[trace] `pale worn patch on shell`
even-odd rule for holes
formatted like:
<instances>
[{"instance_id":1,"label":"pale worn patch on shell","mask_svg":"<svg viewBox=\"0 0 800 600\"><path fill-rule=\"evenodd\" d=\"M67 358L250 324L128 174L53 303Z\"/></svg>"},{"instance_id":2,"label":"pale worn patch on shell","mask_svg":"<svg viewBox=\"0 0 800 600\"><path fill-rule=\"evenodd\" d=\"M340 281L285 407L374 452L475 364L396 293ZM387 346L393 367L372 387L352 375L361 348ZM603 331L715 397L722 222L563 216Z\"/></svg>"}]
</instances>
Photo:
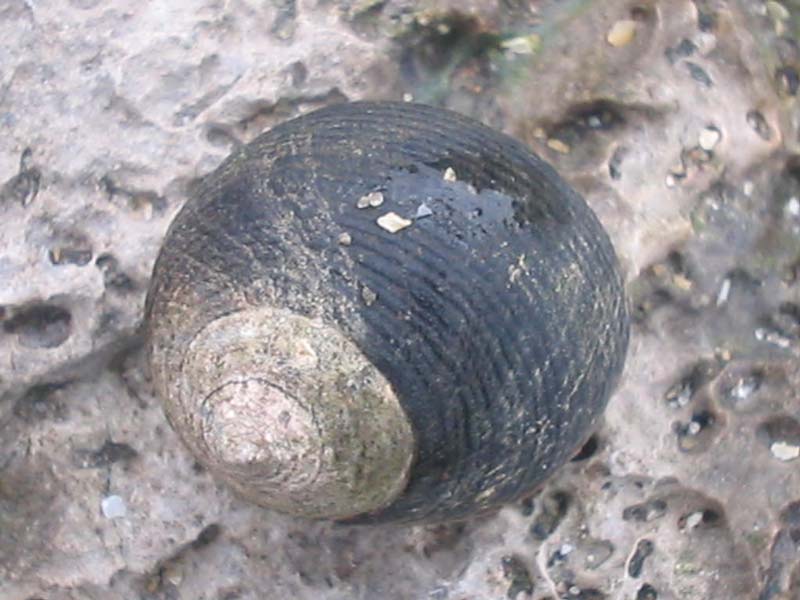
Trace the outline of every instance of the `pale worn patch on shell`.
<instances>
[{"instance_id":1,"label":"pale worn patch on shell","mask_svg":"<svg viewBox=\"0 0 800 600\"><path fill-rule=\"evenodd\" d=\"M205 466L252 502L291 514L313 518L343 518L383 508L401 493L407 482L414 453L414 436L408 419L389 382L336 326L282 309L262 306L236 312L209 323L195 338L185 352L178 394L172 395L164 405L171 421L184 421L178 431Z\"/></svg>"}]
</instances>

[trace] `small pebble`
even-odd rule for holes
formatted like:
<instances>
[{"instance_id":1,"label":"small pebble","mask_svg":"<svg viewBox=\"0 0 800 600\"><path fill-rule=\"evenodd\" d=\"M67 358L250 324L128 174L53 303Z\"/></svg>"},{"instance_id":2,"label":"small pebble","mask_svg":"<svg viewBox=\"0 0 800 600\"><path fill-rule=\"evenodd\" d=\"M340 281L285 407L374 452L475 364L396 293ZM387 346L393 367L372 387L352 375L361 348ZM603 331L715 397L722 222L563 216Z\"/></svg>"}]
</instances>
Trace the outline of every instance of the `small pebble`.
<instances>
[{"instance_id":1,"label":"small pebble","mask_svg":"<svg viewBox=\"0 0 800 600\"><path fill-rule=\"evenodd\" d=\"M773 456L783 461L790 461L800 457L800 446L799 446L783 441L771 443L770 449Z\"/></svg>"},{"instance_id":2,"label":"small pebble","mask_svg":"<svg viewBox=\"0 0 800 600\"><path fill-rule=\"evenodd\" d=\"M338 240L339 244L345 246L350 246L352 242L352 237L349 233L345 232L344 232L339 235Z\"/></svg>"},{"instance_id":3,"label":"small pebble","mask_svg":"<svg viewBox=\"0 0 800 600\"><path fill-rule=\"evenodd\" d=\"M550 138L547 142L547 146L551 149L559 153L564 154L568 154L571 149L569 145L562 141L556 138Z\"/></svg>"},{"instance_id":4,"label":"small pebble","mask_svg":"<svg viewBox=\"0 0 800 600\"><path fill-rule=\"evenodd\" d=\"M364 209L370 207L377 207L384 203L384 198L382 192L378 191L374 191L359 198L355 206L360 209Z\"/></svg>"},{"instance_id":5,"label":"small pebble","mask_svg":"<svg viewBox=\"0 0 800 600\"><path fill-rule=\"evenodd\" d=\"M414 99L413 94L409 93L404 93L402 97L403 101L406 102L413 102Z\"/></svg>"},{"instance_id":6,"label":"small pebble","mask_svg":"<svg viewBox=\"0 0 800 600\"><path fill-rule=\"evenodd\" d=\"M628 44L634 39L636 31L636 22L632 20L620 20L615 22L607 35L607 42L614 47L622 47Z\"/></svg>"},{"instance_id":7,"label":"small pebble","mask_svg":"<svg viewBox=\"0 0 800 600\"><path fill-rule=\"evenodd\" d=\"M443 175L443 180L449 182L453 182L457 181L457 176L455 171L452 167L448 167L445 171Z\"/></svg>"},{"instance_id":8,"label":"small pebble","mask_svg":"<svg viewBox=\"0 0 800 600\"><path fill-rule=\"evenodd\" d=\"M119 495L112 495L104 498L101 502L101 509L105 517L109 519L121 518L126 516L126 506L124 501Z\"/></svg>"},{"instance_id":9,"label":"small pebble","mask_svg":"<svg viewBox=\"0 0 800 600\"><path fill-rule=\"evenodd\" d=\"M377 224L383 229L391 233L396 233L412 225L412 221L404 218L394 212L390 212L383 215L377 219Z\"/></svg>"},{"instance_id":10,"label":"small pebble","mask_svg":"<svg viewBox=\"0 0 800 600\"><path fill-rule=\"evenodd\" d=\"M699 140L699 144L701 148L707 151L710 151L714 149L721 138L721 134L719 130L714 127L707 127L700 133Z\"/></svg>"}]
</instances>

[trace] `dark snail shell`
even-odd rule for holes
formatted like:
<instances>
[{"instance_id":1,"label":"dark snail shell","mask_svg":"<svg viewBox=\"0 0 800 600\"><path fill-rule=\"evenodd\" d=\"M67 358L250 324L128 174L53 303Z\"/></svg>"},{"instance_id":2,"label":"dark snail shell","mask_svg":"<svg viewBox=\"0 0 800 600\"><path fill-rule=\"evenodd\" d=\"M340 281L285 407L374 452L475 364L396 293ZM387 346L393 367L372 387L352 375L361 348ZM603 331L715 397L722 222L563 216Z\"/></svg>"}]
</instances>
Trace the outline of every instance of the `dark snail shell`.
<instances>
[{"instance_id":1,"label":"dark snail shell","mask_svg":"<svg viewBox=\"0 0 800 600\"><path fill-rule=\"evenodd\" d=\"M351 103L329 107L286 122L239 149L205 179L172 223L155 267L147 302L148 352L154 382L170 422L202 464L253 502L296 515L367 522L430 522L461 518L525 495L572 456L598 420L619 377L628 343L628 317L616 258L608 236L587 204L547 165L518 142L456 113L421 105L392 103Z\"/></svg>"}]
</instances>

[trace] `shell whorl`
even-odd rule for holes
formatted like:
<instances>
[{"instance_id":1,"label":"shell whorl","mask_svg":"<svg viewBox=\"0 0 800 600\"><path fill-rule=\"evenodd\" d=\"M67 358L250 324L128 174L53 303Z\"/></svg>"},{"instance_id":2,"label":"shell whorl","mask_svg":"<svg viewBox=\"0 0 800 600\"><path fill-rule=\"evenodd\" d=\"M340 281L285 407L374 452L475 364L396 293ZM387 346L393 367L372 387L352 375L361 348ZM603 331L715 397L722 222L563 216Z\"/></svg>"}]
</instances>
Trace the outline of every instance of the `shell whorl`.
<instances>
[{"instance_id":1,"label":"shell whorl","mask_svg":"<svg viewBox=\"0 0 800 600\"><path fill-rule=\"evenodd\" d=\"M155 268L147 305L149 352L154 382L173 426L203 464L247 497L280 510L313 517L354 517L360 521L435 521L462 517L524 495L572 455L600 416L623 367L629 323L613 246L589 207L549 167L516 141L457 114L424 106L389 103L353 103L323 109L278 126L237 151L204 181L173 222ZM403 230L391 232L378 221L390 211L408 220ZM383 203L359 209L358 199L379 190Z\"/></svg>"}]
</instances>

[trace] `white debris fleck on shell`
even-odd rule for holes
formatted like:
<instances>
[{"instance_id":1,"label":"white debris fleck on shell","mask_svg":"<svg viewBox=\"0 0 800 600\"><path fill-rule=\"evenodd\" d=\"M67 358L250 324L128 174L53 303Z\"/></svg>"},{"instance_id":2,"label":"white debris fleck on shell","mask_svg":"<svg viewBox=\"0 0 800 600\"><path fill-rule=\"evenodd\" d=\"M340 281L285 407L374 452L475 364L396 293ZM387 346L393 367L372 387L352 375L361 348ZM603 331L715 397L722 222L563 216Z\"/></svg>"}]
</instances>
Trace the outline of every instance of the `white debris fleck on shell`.
<instances>
[{"instance_id":1,"label":"white debris fleck on shell","mask_svg":"<svg viewBox=\"0 0 800 600\"><path fill-rule=\"evenodd\" d=\"M621 47L627 45L634 39L636 31L636 22L632 20L619 20L612 26L607 35L607 42L614 47Z\"/></svg>"},{"instance_id":2,"label":"white debris fleck on shell","mask_svg":"<svg viewBox=\"0 0 800 600\"><path fill-rule=\"evenodd\" d=\"M455 171L452 167L448 167L444 172L443 177L444 181L453 182L457 181L457 176Z\"/></svg>"},{"instance_id":3,"label":"white debris fleck on shell","mask_svg":"<svg viewBox=\"0 0 800 600\"><path fill-rule=\"evenodd\" d=\"M391 233L396 233L408 227L412 224L412 221L404 218L394 212L390 212L383 215L377 219L377 224L383 229Z\"/></svg>"},{"instance_id":4,"label":"white debris fleck on shell","mask_svg":"<svg viewBox=\"0 0 800 600\"><path fill-rule=\"evenodd\" d=\"M373 191L359 198L355 206L360 209L364 209L370 207L377 207L383 204L384 198L382 192L378 191Z\"/></svg>"}]
</instances>

